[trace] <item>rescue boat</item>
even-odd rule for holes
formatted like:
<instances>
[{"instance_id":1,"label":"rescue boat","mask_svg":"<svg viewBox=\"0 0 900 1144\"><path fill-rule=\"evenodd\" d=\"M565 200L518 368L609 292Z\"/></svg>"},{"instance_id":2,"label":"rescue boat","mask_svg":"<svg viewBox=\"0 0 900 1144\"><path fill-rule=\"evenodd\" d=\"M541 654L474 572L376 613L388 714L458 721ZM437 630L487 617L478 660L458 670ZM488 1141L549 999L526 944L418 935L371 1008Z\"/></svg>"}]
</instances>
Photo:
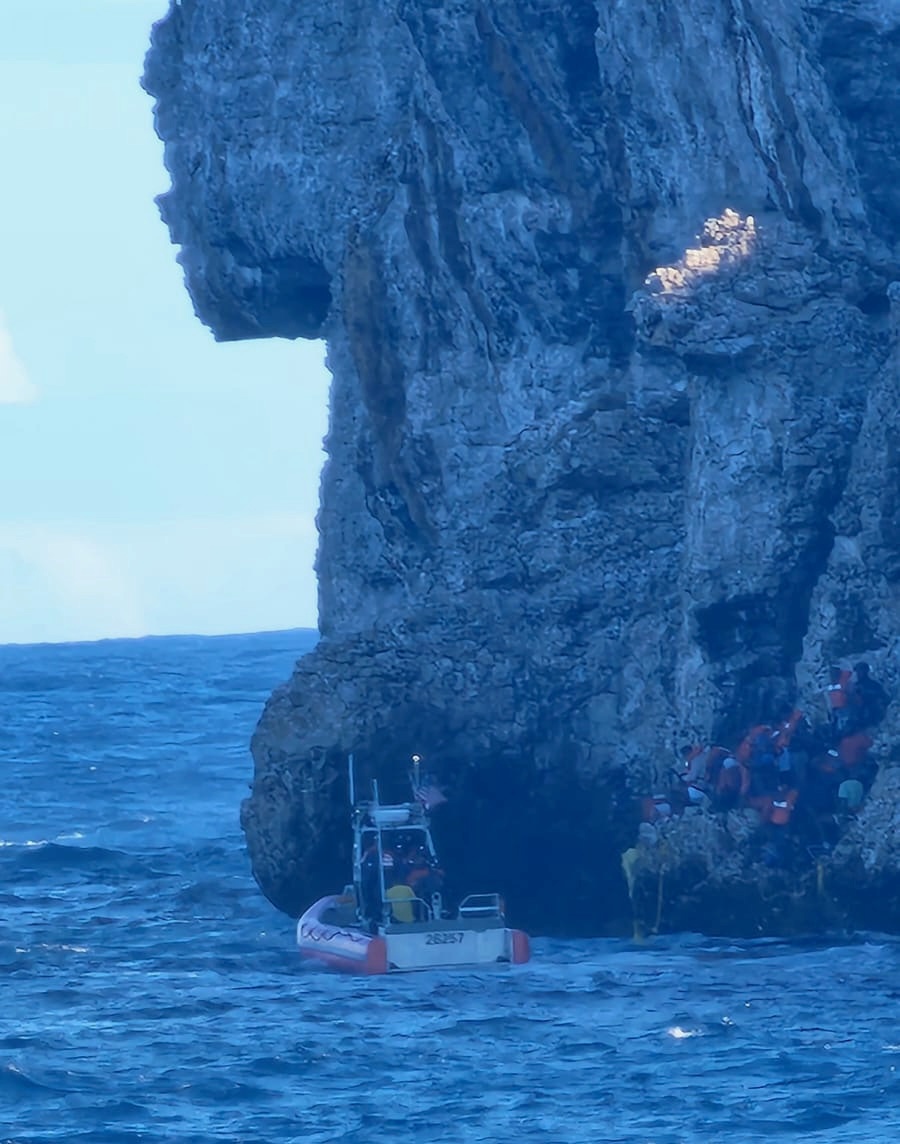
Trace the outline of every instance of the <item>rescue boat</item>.
<instances>
[{"instance_id":1,"label":"rescue boat","mask_svg":"<svg viewBox=\"0 0 900 1144\"><path fill-rule=\"evenodd\" d=\"M355 801L352 755L349 763L350 779L351 825L353 836L353 881L339 894L323 897L310 906L297 922L297 945L303 957L346 972L371 975L443 968L470 968L527 963L531 954L527 933L507 926L502 899L498 893L476 893L465 896L453 910L446 908L440 889L438 860L431 834L428 799L422 799L417 756L411 776L414 796L411 802L385 805L379 802L377 781L370 800Z\"/></svg>"}]
</instances>

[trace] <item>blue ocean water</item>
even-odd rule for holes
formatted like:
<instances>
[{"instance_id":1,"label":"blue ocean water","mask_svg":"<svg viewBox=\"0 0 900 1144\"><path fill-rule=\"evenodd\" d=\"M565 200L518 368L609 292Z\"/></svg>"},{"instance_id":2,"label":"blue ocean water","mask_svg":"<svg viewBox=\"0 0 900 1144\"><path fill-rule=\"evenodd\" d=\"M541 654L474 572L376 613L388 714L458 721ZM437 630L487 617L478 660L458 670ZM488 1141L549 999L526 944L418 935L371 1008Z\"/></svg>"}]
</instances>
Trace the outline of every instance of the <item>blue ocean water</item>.
<instances>
[{"instance_id":1,"label":"blue ocean water","mask_svg":"<svg viewBox=\"0 0 900 1144\"><path fill-rule=\"evenodd\" d=\"M284 678L313 637L296 632L217 638L177 638L62 646L0 647L0 1140L20 1144L59 1141L105 1144L229 1141L244 1144L414 1142L754 1142L773 1138L830 1144L896 1140L900 1126L900 941L873 933L805 942L735 942L688 935L649 942L535 940L533 964L481 973L430 973L371 980L342 977L301 963L293 950L293 923L267 905L250 877L237 812L251 771L246 743L267 693Z\"/></svg>"}]
</instances>

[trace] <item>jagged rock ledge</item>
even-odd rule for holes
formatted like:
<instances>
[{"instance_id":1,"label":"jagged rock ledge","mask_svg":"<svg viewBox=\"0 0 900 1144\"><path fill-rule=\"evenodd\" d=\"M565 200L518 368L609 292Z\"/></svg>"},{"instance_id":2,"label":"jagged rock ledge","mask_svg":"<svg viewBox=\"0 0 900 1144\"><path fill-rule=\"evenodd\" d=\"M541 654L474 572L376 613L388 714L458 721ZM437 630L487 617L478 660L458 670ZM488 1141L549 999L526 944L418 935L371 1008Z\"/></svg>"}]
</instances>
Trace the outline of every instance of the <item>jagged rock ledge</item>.
<instances>
[{"instance_id":1,"label":"jagged rock ledge","mask_svg":"<svg viewBox=\"0 0 900 1144\"><path fill-rule=\"evenodd\" d=\"M254 873L272 902L291 913L345 876L343 756L350 750L389 785L416 749L451 788L440 829L460 882L501 885L519 918L540 931L600 932L631 917L618 857L635 839L630 807L653 785L685 738L731 738L789 698L810 706L831 659L862 657L896 691L900 570L900 432L891 283L900 276L900 9L890 0L687 0L654 6L532 0L346 1L337 9L282 0L175 0L155 30L145 73L174 186L161 202L199 315L219 337L326 337L333 383L319 526L320 644L269 702L254 738L255 782L242 816ZM670 849L664 926L718 931L748 926L731 906L779 877L751 863L727 829L685 824ZM898 929L893 779L886 765L868 807L822 875L846 922ZM885 762L900 733L893 708L878 741ZM825 908L797 914L797 925L831 925ZM776 925L772 910L758 912L763 932ZM642 881L656 888L652 858Z\"/></svg>"}]
</instances>

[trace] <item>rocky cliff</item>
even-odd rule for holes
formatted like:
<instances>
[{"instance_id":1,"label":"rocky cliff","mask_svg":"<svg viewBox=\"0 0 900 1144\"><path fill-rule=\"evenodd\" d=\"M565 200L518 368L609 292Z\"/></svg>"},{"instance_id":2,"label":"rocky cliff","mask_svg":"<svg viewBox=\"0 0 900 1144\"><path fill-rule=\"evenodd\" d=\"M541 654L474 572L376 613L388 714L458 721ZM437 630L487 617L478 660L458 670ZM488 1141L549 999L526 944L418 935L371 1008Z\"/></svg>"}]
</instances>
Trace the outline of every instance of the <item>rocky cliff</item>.
<instances>
[{"instance_id":1,"label":"rocky cliff","mask_svg":"<svg viewBox=\"0 0 900 1144\"><path fill-rule=\"evenodd\" d=\"M254 872L266 896L290 914L346 878L344 755L353 749L365 772L399 782L410 752L421 751L451 795L436 822L448 866L466 886L502 885L518 918L538 928L597 933L630 913L618 856L635 838L634 798L658 782L686 737L732 738L786 699L817 709L828 661L864 656L892 691L900 682L900 460L894 279L900 276L900 8L899 0L559 0L338 0L325 6L281 0L175 0L155 30L145 73L173 187L160 201L199 316L219 338L326 338L333 381L319 524L320 643L266 706L253 742L256 777L242 816ZM674 897L664 925L716 929L745 927L730 906L766 877L723 824L689 818L666 851L645 860L648 887L665 864ZM894 814L891 744L900 741L899 713L883 722L876 749L883 764L871 796L825 871L845 917L900 887L900 820ZM888 905L875 921L900 928L900 908Z\"/></svg>"}]
</instances>

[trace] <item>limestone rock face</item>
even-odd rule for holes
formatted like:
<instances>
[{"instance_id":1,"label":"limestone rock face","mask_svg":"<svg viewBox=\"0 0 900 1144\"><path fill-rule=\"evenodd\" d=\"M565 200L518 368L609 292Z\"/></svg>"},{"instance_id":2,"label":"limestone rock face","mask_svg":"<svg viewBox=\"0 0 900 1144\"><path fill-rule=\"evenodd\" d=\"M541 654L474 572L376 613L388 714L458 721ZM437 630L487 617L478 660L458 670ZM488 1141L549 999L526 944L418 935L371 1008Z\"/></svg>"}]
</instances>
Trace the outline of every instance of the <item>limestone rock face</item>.
<instances>
[{"instance_id":1,"label":"limestone rock face","mask_svg":"<svg viewBox=\"0 0 900 1144\"><path fill-rule=\"evenodd\" d=\"M815 711L829 660L864 656L891 691L900 683L900 434L895 336L900 270L900 7L898 0L672 0L667 5L618 0L338 0L325 6L286 0L176 0L155 30L145 72L174 185L161 202L198 313L219 338L325 337L333 380L319 523L320 643L267 705L254 739L255 783L242 815L254 872L268 898L291 914L347 877L345 754L398 796L409 753L419 751L449 790L436 824L448 867L467 888L502 887L520 920L538 927L598 933L628 908L618 855L634 840L633 800L664 775L684 737L729 738L792 697ZM870 842L865 814L845 867L865 881L900 866ZM724 866L716 900L742 894L749 866ZM886 761L899 715L885 721L878 747Z\"/></svg>"}]
</instances>

